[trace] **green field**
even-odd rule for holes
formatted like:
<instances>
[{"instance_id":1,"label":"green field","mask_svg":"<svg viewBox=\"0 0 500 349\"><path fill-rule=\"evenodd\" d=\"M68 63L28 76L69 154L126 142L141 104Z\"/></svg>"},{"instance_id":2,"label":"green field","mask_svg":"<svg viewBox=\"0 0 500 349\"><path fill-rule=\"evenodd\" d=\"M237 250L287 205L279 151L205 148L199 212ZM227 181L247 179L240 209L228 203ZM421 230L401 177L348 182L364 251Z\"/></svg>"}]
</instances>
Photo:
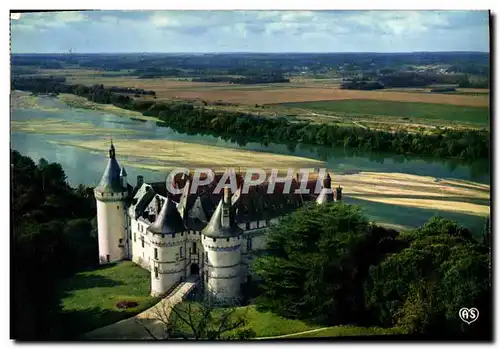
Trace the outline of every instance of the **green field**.
<instances>
[{"instance_id":1,"label":"green field","mask_svg":"<svg viewBox=\"0 0 500 349\"><path fill-rule=\"evenodd\" d=\"M321 328L323 326L312 324L310 324L303 321L283 318L270 312L266 312L262 313L257 311L255 306L248 306L238 307L233 315L235 317L244 316L247 321L246 328L250 328L256 333L256 337L263 337L283 335L289 334ZM176 324L178 330L183 332L188 336L192 335L192 330L184 323L177 321ZM197 319L198 310L197 303L192 303L194 312L193 318ZM187 307L188 301L178 304L176 307L180 308ZM213 320L214 322L212 326L217 326L216 321L219 317L215 315ZM236 331L232 331L227 334L233 334ZM214 311L217 315L217 310ZM175 316L173 313L171 316Z\"/></svg>"},{"instance_id":2,"label":"green field","mask_svg":"<svg viewBox=\"0 0 500 349\"><path fill-rule=\"evenodd\" d=\"M95 270L79 273L74 276L63 281L60 288L61 295L60 302L64 321L62 325L65 330L65 336L69 339L73 338L96 328L111 324L134 315L154 305L159 299L150 297L150 273L129 261L110 266L104 266ZM138 302L137 307L124 310L116 308L116 304L124 300Z\"/></svg>"},{"instance_id":3,"label":"green field","mask_svg":"<svg viewBox=\"0 0 500 349\"><path fill-rule=\"evenodd\" d=\"M295 103L282 103L283 106L305 109L321 112L336 112L354 116L359 115L386 116L416 118L453 121L460 122L476 123L485 125L489 124L489 108L479 107L470 107L451 105L408 102L380 101L369 100L338 100L334 101L301 102Z\"/></svg>"},{"instance_id":4,"label":"green field","mask_svg":"<svg viewBox=\"0 0 500 349\"><path fill-rule=\"evenodd\" d=\"M329 337L352 336L388 335L399 334L405 334L404 330L397 328L364 327L352 326L337 326L331 327L317 331L308 333L287 336L286 338L320 338Z\"/></svg>"},{"instance_id":5,"label":"green field","mask_svg":"<svg viewBox=\"0 0 500 349\"><path fill-rule=\"evenodd\" d=\"M320 337L337 336L377 335L401 333L400 330L391 328L387 329L371 327L345 326L337 326L321 329L325 326L295 319L287 319L270 312L260 312L252 305L237 308L233 316L244 316L248 322L245 328L250 328L255 332L256 338L263 337L286 336L285 338ZM177 322L178 328L188 336L192 333L190 329L187 325ZM313 330L319 330L314 332L295 335L293 334ZM185 307L188 302L183 302L176 307ZM235 333L233 331L227 334ZM218 325L214 323L213 326Z\"/></svg>"}]
</instances>

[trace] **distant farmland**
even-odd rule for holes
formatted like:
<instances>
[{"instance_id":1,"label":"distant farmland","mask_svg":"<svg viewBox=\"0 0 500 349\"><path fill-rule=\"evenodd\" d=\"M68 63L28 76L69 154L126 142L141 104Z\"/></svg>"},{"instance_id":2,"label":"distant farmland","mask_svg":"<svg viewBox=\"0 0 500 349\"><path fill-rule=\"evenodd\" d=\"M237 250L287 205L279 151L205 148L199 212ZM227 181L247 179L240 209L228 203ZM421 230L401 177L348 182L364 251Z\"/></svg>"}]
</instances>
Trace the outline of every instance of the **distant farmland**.
<instances>
[{"instance_id":1,"label":"distant farmland","mask_svg":"<svg viewBox=\"0 0 500 349\"><path fill-rule=\"evenodd\" d=\"M350 100L366 100L397 101L454 105L478 107L489 107L489 96L485 94L466 95L460 94L417 93L413 90L403 91L390 90L372 91L344 90L338 88L338 81L332 80L293 80L289 83L249 85L242 85L223 83L195 82L169 78L139 79L129 76L105 77L85 71L88 74L74 74L68 71L67 75L60 74L67 77L69 83L87 85L102 84L106 87L115 86L119 87L138 88L155 91L158 100L190 100L221 101L245 105L290 103L295 102ZM44 71L46 75L50 71Z\"/></svg>"},{"instance_id":2,"label":"distant farmland","mask_svg":"<svg viewBox=\"0 0 500 349\"><path fill-rule=\"evenodd\" d=\"M442 120L482 124L486 125L489 124L489 108L481 107L473 107L459 106L447 104L440 104L405 102L366 100L338 100L336 101L322 101L295 103L281 103L282 106L304 109L321 112L336 112L355 116L359 115L390 116Z\"/></svg>"}]
</instances>

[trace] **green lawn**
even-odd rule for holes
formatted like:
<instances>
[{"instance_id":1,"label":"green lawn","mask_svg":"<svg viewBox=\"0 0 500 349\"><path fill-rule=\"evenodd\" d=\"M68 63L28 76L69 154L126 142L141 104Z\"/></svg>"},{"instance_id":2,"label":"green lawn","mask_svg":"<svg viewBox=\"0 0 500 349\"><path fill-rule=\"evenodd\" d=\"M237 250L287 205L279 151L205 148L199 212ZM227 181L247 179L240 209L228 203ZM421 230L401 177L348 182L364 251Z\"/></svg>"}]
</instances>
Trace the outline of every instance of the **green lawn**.
<instances>
[{"instance_id":1,"label":"green lawn","mask_svg":"<svg viewBox=\"0 0 500 349\"><path fill-rule=\"evenodd\" d=\"M98 269L79 273L63 282L60 287L61 297L61 305L63 316L65 332L69 339L94 329L113 323L132 316L154 305L160 299L150 297L150 272L128 261L110 266L104 266ZM124 300L136 301L139 306L124 310L116 308L117 303Z\"/></svg>"},{"instance_id":2,"label":"green lawn","mask_svg":"<svg viewBox=\"0 0 500 349\"><path fill-rule=\"evenodd\" d=\"M463 122L469 122L481 124L489 124L489 108L481 107L470 107L451 105L408 102L380 101L369 100L339 100L335 101L322 101L312 102L286 103L280 104L284 106L299 108L323 112L338 112L353 116L360 115L389 116L444 120Z\"/></svg>"},{"instance_id":3,"label":"green lawn","mask_svg":"<svg viewBox=\"0 0 500 349\"><path fill-rule=\"evenodd\" d=\"M246 317L247 323L246 327L251 329L256 332L256 337L270 337L286 335L291 335L284 338L320 337L339 336L372 335L384 335L389 334L402 333L401 330L389 328L389 329L373 327L341 326L337 326L324 329L315 332L299 335L292 335L295 333L308 331L323 328L323 325L315 324L300 320L287 319L270 312L260 312L256 310L255 306L251 305L237 308L235 316L241 315ZM186 325L178 323L179 329L188 335L192 333ZM186 301L176 306L180 307L188 305Z\"/></svg>"},{"instance_id":4,"label":"green lawn","mask_svg":"<svg viewBox=\"0 0 500 349\"><path fill-rule=\"evenodd\" d=\"M322 326L307 323L303 321L299 320L286 319L270 312L258 312L252 304L249 306L237 307L234 317L243 316L247 319L247 328L251 328L255 332L257 337L277 336L321 328ZM177 321L178 329L189 336L192 332L186 324ZM177 307L187 307L187 301L177 305ZM218 318L217 314L214 317L214 326L216 326L215 322Z\"/></svg>"},{"instance_id":5,"label":"green lawn","mask_svg":"<svg viewBox=\"0 0 500 349\"><path fill-rule=\"evenodd\" d=\"M378 335L382 335L405 334L404 330L397 328L389 328L369 327L347 326L336 326L324 329L314 332L296 335L287 336L286 338L316 338L327 337L350 336L361 336Z\"/></svg>"}]
</instances>

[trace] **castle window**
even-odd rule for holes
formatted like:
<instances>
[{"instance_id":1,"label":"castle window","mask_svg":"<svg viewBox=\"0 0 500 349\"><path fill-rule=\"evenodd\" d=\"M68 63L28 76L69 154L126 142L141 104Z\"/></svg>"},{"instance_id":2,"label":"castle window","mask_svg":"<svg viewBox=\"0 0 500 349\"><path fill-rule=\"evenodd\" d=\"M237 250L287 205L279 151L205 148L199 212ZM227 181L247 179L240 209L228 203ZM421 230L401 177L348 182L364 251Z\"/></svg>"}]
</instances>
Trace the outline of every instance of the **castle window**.
<instances>
[{"instance_id":1,"label":"castle window","mask_svg":"<svg viewBox=\"0 0 500 349\"><path fill-rule=\"evenodd\" d=\"M229 242L229 240L231 239L227 238L227 242Z\"/></svg>"},{"instance_id":2,"label":"castle window","mask_svg":"<svg viewBox=\"0 0 500 349\"><path fill-rule=\"evenodd\" d=\"M156 267L154 268L155 278L159 279L158 278L158 267Z\"/></svg>"},{"instance_id":3,"label":"castle window","mask_svg":"<svg viewBox=\"0 0 500 349\"><path fill-rule=\"evenodd\" d=\"M213 238L213 241L216 242L216 238Z\"/></svg>"},{"instance_id":4,"label":"castle window","mask_svg":"<svg viewBox=\"0 0 500 349\"><path fill-rule=\"evenodd\" d=\"M172 236L172 238L175 238L175 233L173 233Z\"/></svg>"},{"instance_id":5,"label":"castle window","mask_svg":"<svg viewBox=\"0 0 500 349\"><path fill-rule=\"evenodd\" d=\"M142 248L144 248L144 237L142 237L141 240L142 244Z\"/></svg>"},{"instance_id":6,"label":"castle window","mask_svg":"<svg viewBox=\"0 0 500 349\"><path fill-rule=\"evenodd\" d=\"M134 242L136 242L136 233L134 231Z\"/></svg>"},{"instance_id":7,"label":"castle window","mask_svg":"<svg viewBox=\"0 0 500 349\"><path fill-rule=\"evenodd\" d=\"M120 208L118 204L117 207L118 211Z\"/></svg>"},{"instance_id":8,"label":"castle window","mask_svg":"<svg viewBox=\"0 0 500 349\"><path fill-rule=\"evenodd\" d=\"M183 249L181 246L179 252L180 258L183 258Z\"/></svg>"},{"instance_id":9,"label":"castle window","mask_svg":"<svg viewBox=\"0 0 500 349\"><path fill-rule=\"evenodd\" d=\"M158 252L157 248L154 248L154 259L158 259Z\"/></svg>"},{"instance_id":10,"label":"castle window","mask_svg":"<svg viewBox=\"0 0 500 349\"><path fill-rule=\"evenodd\" d=\"M121 237L119 240L119 246L120 248L123 243L123 239Z\"/></svg>"},{"instance_id":11,"label":"castle window","mask_svg":"<svg viewBox=\"0 0 500 349\"><path fill-rule=\"evenodd\" d=\"M205 252L205 262L208 263L208 252Z\"/></svg>"},{"instance_id":12,"label":"castle window","mask_svg":"<svg viewBox=\"0 0 500 349\"><path fill-rule=\"evenodd\" d=\"M245 226L246 230L249 230L250 228L250 222L247 222Z\"/></svg>"},{"instance_id":13,"label":"castle window","mask_svg":"<svg viewBox=\"0 0 500 349\"><path fill-rule=\"evenodd\" d=\"M106 256L106 260L109 264L110 260L110 256L108 253Z\"/></svg>"},{"instance_id":14,"label":"castle window","mask_svg":"<svg viewBox=\"0 0 500 349\"><path fill-rule=\"evenodd\" d=\"M181 232L181 238L183 236L183 232Z\"/></svg>"},{"instance_id":15,"label":"castle window","mask_svg":"<svg viewBox=\"0 0 500 349\"><path fill-rule=\"evenodd\" d=\"M247 251L251 251L252 249L252 240L253 239L249 238L247 240Z\"/></svg>"},{"instance_id":16,"label":"castle window","mask_svg":"<svg viewBox=\"0 0 500 349\"><path fill-rule=\"evenodd\" d=\"M193 253L196 254L197 253L196 248L197 248L196 243L197 242L193 242L192 249Z\"/></svg>"}]
</instances>

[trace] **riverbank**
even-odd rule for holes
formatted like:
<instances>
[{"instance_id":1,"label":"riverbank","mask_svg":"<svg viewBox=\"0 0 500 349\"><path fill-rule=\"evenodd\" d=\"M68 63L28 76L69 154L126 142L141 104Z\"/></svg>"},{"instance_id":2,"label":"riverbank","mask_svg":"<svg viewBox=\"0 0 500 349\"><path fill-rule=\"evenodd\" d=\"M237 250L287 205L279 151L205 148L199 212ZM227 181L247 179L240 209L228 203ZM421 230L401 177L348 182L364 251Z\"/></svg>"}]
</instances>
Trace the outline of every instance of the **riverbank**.
<instances>
[{"instance_id":1,"label":"riverbank","mask_svg":"<svg viewBox=\"0 0 500 349\"><path fill-rule=\"evenodd\" d=\"M92 110L108 113L119 116L123 116L135 119L148 121L146 120L158 121L158 118L145 116L142 113L121 108L115 106L111 104L101 104L90 101L86 98L71 94L61 94L57 97L60 101L73 108Z\"/></svg>"},{"instance_id":2,"label":"riverbank","mask_svg":"<svg viewBox=\"0 0 500 349\"><path fill-rule=\"evenodd\" d=\"M92 135L99 136L122 135L128 135L136 133L136 130L100 128L89 123L75 122L68 121L57 119L44 119L40 120L35 120L23 121L11 120L11 130L17 132L21 132L41 134L79 135Z\"/></svg>"},{"instance_id":3,"label":"riverbank","mask_svg":"<svg viewBox=\"0 0 500 349\"><path fill-rule=\"evenodd\" d=\"M245 112L230 112L222 110L205 109L200 102L184 102L147 100L135 99L126 94L115 93L101 85L86 86L78 85L70 85L48 79L37 79L24 80L19 78L13 81L13 86L25 90L36 89L47 93L55 91L89 98L93 102L105 105L111 105L131 111L139 112L145 116L156 117L162 121L163 125L180 132L199 132L218 135L229 134L232 138L243 140L247 137L258 137L265 143L284 143L289 142L320 145L329 147L336 146L358 150L379 151L390 151L400 154L416 154L470 160L488 158L490 146L489 141L490 135L488 130L459 130L447 128L439 128L432 132L427 129L423 132L413 133L402 131L397 132L336 124L319 124L297 120L284 116L274 118L264 117Z\"/></svg>"}]
</instances>

